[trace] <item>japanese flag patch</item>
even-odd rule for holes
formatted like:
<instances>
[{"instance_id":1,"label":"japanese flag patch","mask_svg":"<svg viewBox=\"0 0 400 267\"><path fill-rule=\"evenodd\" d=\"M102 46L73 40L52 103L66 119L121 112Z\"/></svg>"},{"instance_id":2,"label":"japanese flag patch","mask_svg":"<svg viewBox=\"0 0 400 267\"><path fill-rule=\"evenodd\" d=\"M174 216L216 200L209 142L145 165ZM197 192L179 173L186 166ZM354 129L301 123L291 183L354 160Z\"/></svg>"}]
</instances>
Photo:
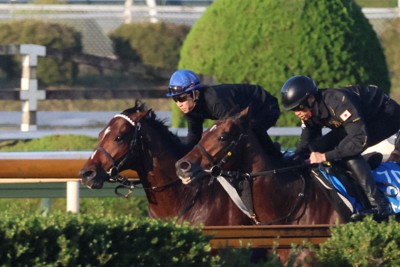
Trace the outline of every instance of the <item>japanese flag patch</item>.
<instances>
[{"instance_id":1,"label":"japanese flag patch","mask_svg":"<svg viewBox=\"0 0 400 267\"><path fill-rule=\"evenodd\" d=\"M340 119L341 117L342 121L346 121L347 119L351 117L352 114L347 110L345 110L340 116Z\"/></svg>"}]
</instances>

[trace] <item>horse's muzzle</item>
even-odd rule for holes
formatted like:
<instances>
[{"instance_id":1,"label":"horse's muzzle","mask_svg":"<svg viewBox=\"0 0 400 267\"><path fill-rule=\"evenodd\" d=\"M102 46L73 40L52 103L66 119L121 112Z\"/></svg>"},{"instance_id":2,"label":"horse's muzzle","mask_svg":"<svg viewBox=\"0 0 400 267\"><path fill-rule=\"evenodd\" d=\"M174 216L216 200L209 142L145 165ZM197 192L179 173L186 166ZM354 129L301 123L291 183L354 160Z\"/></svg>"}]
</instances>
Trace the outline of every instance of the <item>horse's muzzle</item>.
<instances>
[{"instance_id":1,"label":"horse's muzzle","mask_svg":"<svg viewBox=\"0 0 400 267\"><path fill-rule=\"evenodd\" d=\"M104 180L99 177L99 173L95 168L91 168L85 167L81 169L79 173L79 177L81 178L81 183L91 189L101 189L103 186Z\"/></svg>"},{"instance_id":2,"label":"horse's muzzle","mask_svg":"<svg viewBox=\"0 0 400 267\"><path fill-rule=\"evenodd\" d=\"M192 164L191 162L184 160L178 160L175 165L176 171L177 176L181 179L183 184L188 184L194 180L196 178L204 176L205 174L204 170L197 164Z\"/></svg>"}]
</instances>

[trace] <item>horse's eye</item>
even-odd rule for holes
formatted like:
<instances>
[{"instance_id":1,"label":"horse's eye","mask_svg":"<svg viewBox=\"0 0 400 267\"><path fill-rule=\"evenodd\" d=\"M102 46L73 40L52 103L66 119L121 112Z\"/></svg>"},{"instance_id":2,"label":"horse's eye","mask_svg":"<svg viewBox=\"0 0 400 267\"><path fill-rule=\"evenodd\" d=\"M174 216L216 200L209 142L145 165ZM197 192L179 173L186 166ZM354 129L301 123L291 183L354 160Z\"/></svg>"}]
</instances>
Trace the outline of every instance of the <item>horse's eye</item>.
<instances>
[{"instance_id":1,"label":"horse's eye","mask_svg":"<svg viewBox=\"0 0 400 267\"><path fill-rule=\"evenodd\" d=\"M218 141L219 141L223 142L228 140L228 136L226 134L222 134L224 135L219 136Z\"/></svg>"},{"instance_id":2,"label":"horse's eye","mask_svg":"<svg viewBox=\"0 0 400 267\"><path fill-rule=\"evenodd\" d=\"M116 142L121 142L123 140L123 136L122 135L118 135L115 139Z\"/></svg>"}]
</instances>

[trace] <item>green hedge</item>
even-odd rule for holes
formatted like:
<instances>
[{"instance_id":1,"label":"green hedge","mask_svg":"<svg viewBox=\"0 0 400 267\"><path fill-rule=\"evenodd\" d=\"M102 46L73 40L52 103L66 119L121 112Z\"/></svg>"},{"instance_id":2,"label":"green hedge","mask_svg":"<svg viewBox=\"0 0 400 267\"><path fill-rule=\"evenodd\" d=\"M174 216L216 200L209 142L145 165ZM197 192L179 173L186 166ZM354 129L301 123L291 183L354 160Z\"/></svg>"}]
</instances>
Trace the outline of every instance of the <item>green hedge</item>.
<instances>
[{"instance_id":1,"label":"green hedge","mask_svg":"<svg viewBox=\"0 0 400 267\"><path fill-rule=\"evenodd\" d=\"M199 227L194 228L187 224L177 225L172 221L162 221L150 219L136 219L126 215L112 216L99 214L95 215L79 215L54 213L47 217L21 212L17 215L15 210L11 212L3 211L0 215L0 266L168 266L210 266L214 267L277 266L283 266L275 256L264 262L253 264L249 261L250 256L248 248L236 249L226 248L220 249L217 255L212 254L209 242L212 237L203 235ZM400 224L392 218L387 222L378 223L369 217L360 222L340 225L331 229L332 237L318 247L309 245L317 260L312 262L313 266L400 266ZM287 266L299 266L293 257ZM292 250L297 253L301 252L301 246Z\"/></svg>"},{"instance_id":2,"label":"green hedge","mask_svg":"<svg viewBox=\"0 0 400 267\"><path fill-rule=\"evenodd\" d=\"M327 267L332 266L344 267L349 266L400 266L400 225L393 217L387 222L378 223L369 217L365 219L361 222L345 224L339 227L332 228L332 236L316 250L316 254L321 266Z\"/></svg>"},{"instance_id":3,"label":"green hedge","mask_svg":"<svg viewBox=\"0 0 400 267\"><path fill-rule=\"evenodd\" d=\"M134 220L129 216L109 217L77 215L53 215L46 217L23 214L17 216L3 213L0 216L0 266L7 266L155 266L211 266L213 259L210 252L211 248L209 244L210 237L203 236L200 229L193 228L186 224L182 225L176 225L172 222L159 221L146 219Z\"/></svg>"},{"instance_id":4,"label":"green hedge","mask_svg":"<svg viewBox=\"0 0 400 267\"><path fill-rule=\"evenodd\" d=\"M257 0L244 3L239 0L221 0L213 3L196 23L188 35L182 47L179 67L191 69L198 73L215 76L219 82L240 82L259 83L278 97L280 89L286 79L293 75L302 74L311 76L320 87L329 86L340 86L356 83L373 83L381 86L384 90L389 91L390 85L385 57L375 32L357 4L351 0L334 0L330 1L310 0Z\"/></svg>"},{"instance_id":5,"label":"green hedge","mask_svg":"<svg viewBox=\"0 0 400 267\"><path fill-rule=\"evenodd\" d=\"M382 43L388 64L389 68L392 87L391 93L391 97L392 97L400 102L400 51L399 47L400 39L400 31L399 33L400 25L400 19L399 18L395 19L389 20L385 22L386 26L382 32L380 32L379 36Z\"/></svg>"},{"instance_id":6,"label":"green hedge","mask_svg":"<svg viewBox=\"0 0 400 267\"><path fill-rule=\"evenodd\" d=\"M203 15L191 29L182 47L179 68L191 69L199 74L214 76L219 83L256 83L261 85L279 99L281 86L291 76L300 74L307 75L314 79L319 87L333 87L359 83L368 83L380 85L388 93L390 89L390 83L388 69L383 51L375 32L357 4L352 0L333 0L329 1L313 0L257 0L244 2L239 0L219 0L210 5ZM277 126L298 126L301 122L292 114L286 111L279 119ZM180 121L173 124L179 125Z\"/></svg>"},{"instance_id":7,"label":"green hedge","mask_svg":"<svg viewBox=\"0 0 400 267\"><path fill-rule=\"evenodd\" d=\"M80 33L69 27L58 24L35 20L24 20L20 21L15 21L8 23L0 23L0 44L36 44L54 48L67 52L73 52L78 53L82 51L81 37ZM44 85L71 84L78 74L78 65L74 63L61 61L51 58L45 58L39 57L37 72L38 81ZM0 62L0 67L7 75L9 79L21 77L20 72L21 60L16 56L2 56Z\"/></svg>"},{"instance_id":8,"label":"green hedge","mask_svg":"<svg viewBox=\"0 0 400 267\"><path fill-rule=\"evenodd\" d=\"M190 27L185 25L179 25L161 22L162 23L143 23L125 24L116 29L110 36L110 37L113 42L115 52L121 60L134 63L140 62L144 64L171 70L176 69L179 61L179 54L183 41L189 31Z\"/></svg>"}]
</instances>

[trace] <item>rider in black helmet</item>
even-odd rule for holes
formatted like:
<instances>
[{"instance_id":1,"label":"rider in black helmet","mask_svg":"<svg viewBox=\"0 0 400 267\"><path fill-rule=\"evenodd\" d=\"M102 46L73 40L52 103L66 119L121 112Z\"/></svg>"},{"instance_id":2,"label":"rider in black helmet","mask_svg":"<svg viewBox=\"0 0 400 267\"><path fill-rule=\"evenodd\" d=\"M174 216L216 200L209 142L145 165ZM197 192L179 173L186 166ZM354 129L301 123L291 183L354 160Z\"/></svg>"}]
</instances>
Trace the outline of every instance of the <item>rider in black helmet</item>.
<instances>
[{"instance_id":1,"label":"rider in black helmet","mask_svg":"<svg viewBox=\"0 0 400 267\"><path fill-rule=\"evenodd\" d=\"M396 133L400 128L400 106L376 86L371 85L365 86L357 85L334 89L318 89L313 80L306 76L293 76L286 81L281 90L281 96L284 109L293 111L303 122L300 142L296 150L297 155L309 156L311 163L320 163L326 161L344 161L365 193L370 203L370 208L359 214L353 214L352 219L356 220L368 214L383 217L390 214L391 210L385 197L377 188L373 180L370 167L361 155L365 149L382 141ZM324 136L321 131L322 127L327 127L332 130Z\"/></svg>"}]
</instances>

